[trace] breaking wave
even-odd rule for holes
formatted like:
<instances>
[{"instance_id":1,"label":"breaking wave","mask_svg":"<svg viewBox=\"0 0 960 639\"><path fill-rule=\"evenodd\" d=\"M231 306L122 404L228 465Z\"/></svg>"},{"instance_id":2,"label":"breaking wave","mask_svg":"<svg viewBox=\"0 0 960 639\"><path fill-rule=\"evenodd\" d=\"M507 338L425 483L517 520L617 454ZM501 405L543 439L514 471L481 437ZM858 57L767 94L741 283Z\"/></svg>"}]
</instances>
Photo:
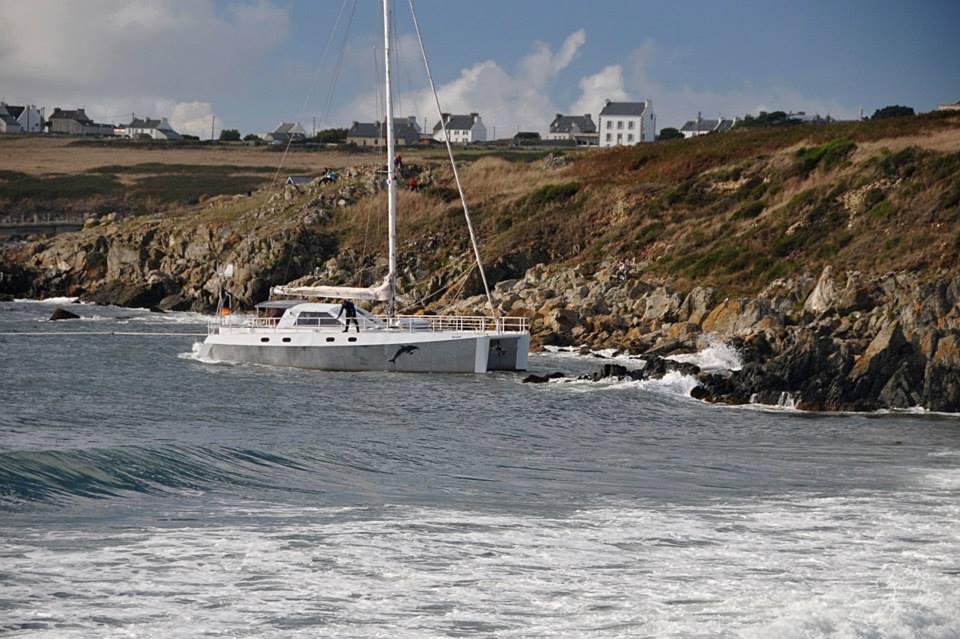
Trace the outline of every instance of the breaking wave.
<instances>
[{"instance_id":1,"label":"breaking wave","mask_svg":"<svg viewBox=\"0 0 960 639\"><path fill-rule=\"evenodd\" d=\"M225 447L186 448L177 446L157 447L127 447L75 450L20 450L0 453L0 510L9 510L34 502L57 504L75 498L107 499L130 493L158 493L202 490L215 483L267 488L277 487L264 478L275 473L278 468L305 470L301 463L280 455L255 450Z\"/></svg>"}]
</instances>

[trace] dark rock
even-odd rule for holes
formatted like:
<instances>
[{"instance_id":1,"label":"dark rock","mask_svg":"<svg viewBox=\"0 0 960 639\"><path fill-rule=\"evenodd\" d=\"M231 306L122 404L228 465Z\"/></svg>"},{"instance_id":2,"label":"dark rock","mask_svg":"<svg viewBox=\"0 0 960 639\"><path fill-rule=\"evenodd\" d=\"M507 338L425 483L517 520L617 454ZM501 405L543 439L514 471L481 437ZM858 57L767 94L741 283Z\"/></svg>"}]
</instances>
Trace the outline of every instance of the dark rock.
<instances>
[{"instance_id":1,"label":"dark rock","mask_svg":"<svg viewBox=\"0 0 960 639\"><path fill-rule=\"evenodd\" d=\"M153 284L139 283L131 283L120 281L111 281L97 289L92 293L85 296L85 301L90 301L102 305L111 305L127 307L146 308L157 305L170 294L164 282L157 282Z\"/></svg>"},{"instance_id":2,"label":"dark rock","mask_svg":"<svg viewBox=\"0 0 960 639\"><path fill-rule=\"evenodd\" d=\"M54 310L49 319L49 321L54 321L74 319L78 319L81 317L78 315L59 307Z\"/></svg>"},{"instance_id":3,"label":"dark rock","mask_svg":"<svg viewBox=\"0 0 960 639\"><path fill-rule=\"evenodd\" d=\"M554 372L544 376L533 374L526 376L522 381L522 383L535 383L533 384L546 383L552 379L564 378L566 376L561 372Z\"/></svg>"},{"instance_id":4,"label":"dark rock","mask_svg":"<svg viewBox=\"0 0 960 639\"><path fill-rule=\"evenodd\" d=\"M152 313L157 313L162 314L166 312L161 308L157 306L150 306L148 310Z\"/></svg>"},{"instance_id":5,"label":"dark rock","mask_svg":"<svg viewBox=\"0 0 960 639\"><path fill-rule=\"evenodd\" d=\"M688 375L695 376L700 374L700 368L691 363L679 362L659 357L654 357L645 361L646 365L641 370L643 379L657 379L661 378L668 373L676 371Z\"/></svg>"},{"instance_id":6,"label":"dark rock","mask_svg":"<svg viewBox=\"0 0 960 639\"><path fill-rule=\"evenodd\" d=\"M0 302L11 302L15 300L15 298L12 294L0 293Z\"/></svg>"},{"instance_id":7,"label":"dark rock","mask_svg":"<svg viewBox=\"0 0 960 639\"><path fill-rule=\"evenodd\" d=\"M189 311L192 303L181 294L175 294L164 297L156 307L164 311Z\"/></svg>"}]
</instances>

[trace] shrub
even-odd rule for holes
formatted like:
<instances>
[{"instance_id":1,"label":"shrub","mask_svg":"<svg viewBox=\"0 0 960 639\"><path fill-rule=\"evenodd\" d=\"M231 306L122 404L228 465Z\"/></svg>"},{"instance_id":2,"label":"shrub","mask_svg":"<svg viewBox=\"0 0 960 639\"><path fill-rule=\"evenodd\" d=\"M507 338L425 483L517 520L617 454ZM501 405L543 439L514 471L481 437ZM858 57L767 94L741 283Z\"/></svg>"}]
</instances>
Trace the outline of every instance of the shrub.
<instances>
[{"instance_id":1,"label":"shrub","mask_svg":"<svg viewBox=\"0 0 960 639\"><path fill-rule=\"evenodd\" d=\"M657 138L658 141L663 141L677 139L683 139L684 137L682 133L678 129L671 127L662 128Z\"/></svg>"},{"instance_id":2,"label":"shrub","mask_svg":"<svg viewBox=\"0 0 960 639\"><path fill-rule=\"evenodd\" d=\"M802 149L797 152L795 167L798 173L807 174L819 166L826 171L845 160L856 146L851 139L841 138L829 142L818 147Z\"/></svg>"},{"instance_id":3,"label":"shrub","mask_svg":"<svg viewBox=\"0 0 960 639\"><path fill-rule=\"evenodd\" d=\"M915 116L915 112L913 108L899 105L890 105L876 110L870 119L879 119L897 117Z\"/></svg>"},{"instance_id":4,"label":"shrub","mask_svg":"<svg viewBox=\"0 0 960 639\"><path fill-rule=\"evenodd\" d=\"M449 203L460 199L459 193L457 189L450 187L439 185L426 187L422 192L426 195L438 199L446 203Z\"/></svg>"},{"instance_id":5,"label":"shrub","mask_svg":"<svg viewBox=\"0 0 960 639\"><path fill-rule=\"evenodd\" d=\"M241 135L239 130L233 129L223 129L220 134L219 141L223 141L234 142L241 140Z\"/></svg>"},{"instance_id":6,"label":"shrub","mask_svg":"<svg viewBox=\"0 0 960 639\"><path fill-rule=\"evenodd\" d=\"M319 143L332 143L341 144L346 142L347 134L347 129L341 128L319 130L313 140Z\"/></svg>"},{"instance_id":7,"label":"shrub","mask_svg":"<svg viewBox=\"0 0 960 639\"><path fill-rule=\"evenodd\" d=\"M520 208L528 212L533 211L555 204L566 202L576 195L579 190L579 185L573 182L556 184L548 184L534 191L524 198Z\"/></svg>"},{"instance_id":8,"label":"shrub","mask_svg":"<svg viewBox=\"0 0 960 639\"><path fill-rule=\"evenodd\" d=\"M660 221L655 221L650 223L649 223L640 228L636 235L635 242L637 246L644 246L657 238L662 233L666 226Z\"/></svg>"},{"instance_id":9,"label":"shrub","mask_svg":"<svg viewBox=\"0 0 960 639\"><path fill-rule=\"evenodd\" d=\"M751 219L755 218L761 214L766 204L762 201L753 201L745 204L733 213L733 220Z\"/></svg>"}]
</instances>

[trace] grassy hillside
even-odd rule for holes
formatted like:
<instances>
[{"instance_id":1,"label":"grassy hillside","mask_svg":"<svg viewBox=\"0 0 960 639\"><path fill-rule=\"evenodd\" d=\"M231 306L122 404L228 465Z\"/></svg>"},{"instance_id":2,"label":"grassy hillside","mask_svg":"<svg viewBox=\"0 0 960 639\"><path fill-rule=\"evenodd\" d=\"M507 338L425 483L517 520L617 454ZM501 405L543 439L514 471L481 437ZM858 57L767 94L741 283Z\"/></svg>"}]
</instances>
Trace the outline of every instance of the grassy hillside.
<instances>
[{"instance_id":1,"label":"grassy hillside","mask_svg":"<svg viewBox=\"0 0 960 639\"><path fill-rule=\"evenodd\" d=\"M589 266L613 257L629 259L652 276L668 278L679 284L712 284L727 292L754 291L777 278L801 272L816 273L827 263L839 268L867 271L957 269L960 252L960 117L933 115L856 123L740 131L698 138L572 155L564 167L548 160L519 163L487 157L467 161L462 175L487 262L524 266L541 259ZM436 185L419 193L400 193L400 233L409 257L439 267L467 248L465 231L449 172L439 171ZM344 246L371 252L370 235L375 238L385 204L383 195L362 200L338 215L336 232Z\"/></svg>"}]
</instances>

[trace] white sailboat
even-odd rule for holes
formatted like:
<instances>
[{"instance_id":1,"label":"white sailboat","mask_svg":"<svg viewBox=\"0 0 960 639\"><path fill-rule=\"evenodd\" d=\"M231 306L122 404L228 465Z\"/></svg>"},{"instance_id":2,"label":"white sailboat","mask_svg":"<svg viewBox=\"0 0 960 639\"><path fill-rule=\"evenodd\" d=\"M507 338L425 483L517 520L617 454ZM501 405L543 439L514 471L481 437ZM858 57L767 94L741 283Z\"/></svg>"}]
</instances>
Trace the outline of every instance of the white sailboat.
<instances>
[{"instance_id":1,"label":"white sailboat","mask_svg":"<svg viewBox=\"0 0 960 639\"><path fill-rule=\"evenodd\" d=\"M404 316L396 313L397 253L396 206L395 143L391 80L392 66L390 0L383 0L384 26L385 100L387 144L388 230L389 248L387 277L379 286L367 288L328 286L297 287L281 286L272 288L270 296L300 298L269 301L258 305L256 316L249 318L219 317L211 323L207 336L200 349L200 356L206 359L336 371L386 371L476 373L497 370L526 370L530 339L526 318L498 317L488 287L479 252L438 101L437 108L456 180L464 206L470 236L492 315L488 316ZM346 332L346 317L338 317L340 304L316 302L315 299L343 299L387 302L387 313L379 317L357 308L359 332ZM427 64L427 74L436 97L436 92ZM419 38L419 27L414 16L414 23Z\"/></svg>"}]
</instances>

